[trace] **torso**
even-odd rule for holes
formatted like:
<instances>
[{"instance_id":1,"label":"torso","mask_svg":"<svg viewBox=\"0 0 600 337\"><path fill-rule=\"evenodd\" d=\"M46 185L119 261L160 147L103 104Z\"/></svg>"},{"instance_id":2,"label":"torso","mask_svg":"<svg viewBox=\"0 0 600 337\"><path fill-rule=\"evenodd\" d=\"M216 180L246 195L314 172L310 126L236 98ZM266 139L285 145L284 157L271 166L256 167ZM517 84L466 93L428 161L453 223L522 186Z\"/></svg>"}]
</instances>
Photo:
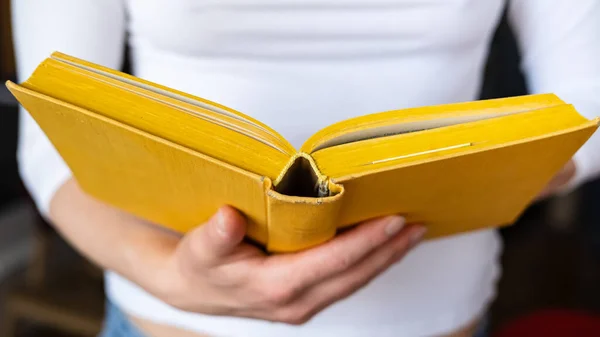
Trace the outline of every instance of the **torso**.
<instances>
[{"instance_id":1,"label":"torso","mask_svg":"<svg viewBox=\"0 0 600 337\"><path fill-rule=\"evenodd\" d=\"M135 75L221 103L257 118L277 130L297 147L312 134L331 123L358 115L413 106L472 100L477 98L488 45L503 7L501 0L209 0L128 0L132 54ZM498 273L497 259L500 249L498 239L493 231L482 231L425 243L412 252L407 258L353 296L329 308L301 328L244 319L206 316L180 312L165 305L116 275L108 274L108 291L110 298L132 315L153 321L211 335L258 336L329 336L335 334L347 336L415 336L440 334L459 329L478 316L494 293L494 283Z\"/></svg>"}]
</instances>

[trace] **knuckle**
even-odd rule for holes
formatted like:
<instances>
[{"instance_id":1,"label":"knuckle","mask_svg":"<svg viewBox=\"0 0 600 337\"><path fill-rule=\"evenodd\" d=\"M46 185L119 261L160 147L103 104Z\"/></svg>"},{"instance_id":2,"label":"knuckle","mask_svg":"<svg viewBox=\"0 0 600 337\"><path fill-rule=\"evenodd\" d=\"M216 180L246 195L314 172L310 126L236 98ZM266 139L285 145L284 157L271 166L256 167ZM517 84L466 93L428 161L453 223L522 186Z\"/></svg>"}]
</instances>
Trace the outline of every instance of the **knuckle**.
<instances>
[{"instance_id":1,"label":"knuckle","mask_svg":"<svg viewBox=\"0 0 600 337\"><path fill-rule=\"evenodd\" d=\"M266 294L265 295L267 303L271 305L278 306L284 305L290 303L296 295L296 291L292 288L287 286L276 286L266 290Z\"/></svg>"},{"instance_id":2,"label":"knuckle","mask_svg":"<svg viewBox=\"0 0 600 337\"><path fill-rule=\"evenodd\" d=\"M339 271L344 271L348 269L352 266L352 260L350 255L336 254L331 256L330 255L331 261L331 266L332 264L334 270Z\"/></svg>"}]
</instances>

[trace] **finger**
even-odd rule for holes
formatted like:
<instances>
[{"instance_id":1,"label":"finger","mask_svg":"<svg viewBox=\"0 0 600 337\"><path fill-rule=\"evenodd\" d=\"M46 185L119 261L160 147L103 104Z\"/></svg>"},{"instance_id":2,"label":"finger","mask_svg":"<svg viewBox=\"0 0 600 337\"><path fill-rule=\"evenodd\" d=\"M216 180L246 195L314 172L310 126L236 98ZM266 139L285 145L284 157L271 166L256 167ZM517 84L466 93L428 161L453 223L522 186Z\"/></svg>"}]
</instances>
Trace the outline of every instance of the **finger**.
<instances>
[{"instance_id":1,"label":"finger","mask_svg":"<svg viewBox=\"0 0 600 337\"><path fill-rule=\"evenodd\" d=\"M400 260L413 248L419 243L425 232L425 228L418 225L413 225L404 229L401 233L345 272L325 281L325 282L315 286L297 298L293 305L288 308L288 312L283 313L283 317L298 316L298 320L303 321L334 303L349 296L366 285L391 266Z\"/></svg>"},{"instance_id":2,"label":"finger","mask_svg":"<svg viewBox=\"0 0 600 337\"><path fill-rule=\"evenodd\" d=\"M323 294L348 294L353 292L366 284L388 268L393 264L399 261L412 249L421 241L426 231L425 227L418 225L413 225L408 227L396 237L385 244L379 249L375 251L346 272L324 282L322 284L317 291Z\"/></svg>"},{"instance_id":3,"label":"finger","mask_svg":"<svg viewBox=\"0 0 600 337\"><path fill-rule=\"evenodd\" d=\"M571 160L562 168L560 172L556 174L540 193L536 197L535 202L546 198L558 192L566 186L576 174L576 167L574 161Z\"/></svg>"},{"instance_id":4,"label":"finger","mask_svg":"<svg viewBox=\"0 0 600 337\"><path fill-rule=\"evenodd\" d=\"M274 257L267 261L273 266L271 276L274 282L291 285L294 289L302 289L347 270L371 252L398 234L404 226L405 218L398 216L389 216L368 221L340 235L327 243L300 253Z\"/></svg>"},{"instance_id":5,"label":"finger","mask_svg":"<svg viewBox=\"0 0 600 337\"><path fill-rule=\"evenodd\" d=\"M245 236L246 228L246 221L240 213L231 207L227 206L221 208L203 225L198 227L187 234L178 247L178 252L185 261L195 264L208 265L217 263L221 259L234 251L240 244Z\"/></svg>"}]
</instances>

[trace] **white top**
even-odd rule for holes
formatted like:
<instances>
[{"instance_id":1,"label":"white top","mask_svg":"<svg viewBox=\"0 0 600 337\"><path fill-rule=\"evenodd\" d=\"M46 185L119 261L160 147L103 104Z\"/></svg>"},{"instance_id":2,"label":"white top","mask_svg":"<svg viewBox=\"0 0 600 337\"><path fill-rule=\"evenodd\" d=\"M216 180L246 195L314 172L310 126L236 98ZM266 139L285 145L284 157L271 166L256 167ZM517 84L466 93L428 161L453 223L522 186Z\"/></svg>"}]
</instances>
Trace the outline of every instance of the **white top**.
<instances>
[{"instance_id":1,"label":"white top","mask_svg":"<svg viewBox=\"0 0 600 337\"><path fill-rule=\"evenodd\" d=\"M477 98L489 43L505 3L500 0L290 0L40 0L13 1L16 45L20 79L25 79L54 49L110 67L120 68L126 33L131 47L135 75L230 106L269 124L298 147L313 133L331 123L357 115L407 107L472 100ZM356 294L328 308L304 326L298 327L253 320L192 314L174 310L116 274L107 273L108 297L129 313L152 320L218 336L425 336L453 331L482 313L492 297L499 272L500 241L494 231L487 230L424 243L397 265ZM510 0L509 14L523 54L523 66L531 92L555 92L589 118L600 113L600 0ZM23 114L18 158L23 179L44 213L53 194L71 173L29 115ZM576 154L578 173L574 186L600 172L600 133Z\"/></svg>"}]
</instances>

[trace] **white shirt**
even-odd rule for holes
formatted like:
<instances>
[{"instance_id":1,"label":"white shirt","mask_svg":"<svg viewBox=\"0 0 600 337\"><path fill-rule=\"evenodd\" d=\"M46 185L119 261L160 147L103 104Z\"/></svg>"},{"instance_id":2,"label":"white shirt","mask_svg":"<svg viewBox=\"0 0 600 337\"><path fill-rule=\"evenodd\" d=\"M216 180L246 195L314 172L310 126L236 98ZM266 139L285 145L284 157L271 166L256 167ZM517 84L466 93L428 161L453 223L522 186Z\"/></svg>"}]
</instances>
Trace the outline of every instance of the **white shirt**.
<instances>
[{"instance_id":1,"label":"white shirt","mask_svg":"<svg viewBox=\"0 0 600 337\"><path fill-rule=\"evenodd\" d=\"M12 2L19 77L24 80L45 57L55 50L119 69L126 39L131 45L134 75L233 107L274 127L297 147L314 132L336 121L363 114L415 106L476 100L489 43L505 4L499 0L148 0L20 0ZM481 314L494 296L495 282L499 274L500 241L495 231L486 230L424 243L401 262L352 296L330 307L302 327L246 319L208 316L181 312L162 303L117 274L106 273L108 297L129 314L217 336L426 336L454 331ZM531 92L555 92L589 118L600 114L600 0L512 0L508 12L523 55L523 66ZM22 176L42 212L46 212L52 195L71 173L32 119L23 113L18 157ZM574 187L600 172L600 135L596 135L575 155L578 171Z\"/></svg>"}]
</instances>

